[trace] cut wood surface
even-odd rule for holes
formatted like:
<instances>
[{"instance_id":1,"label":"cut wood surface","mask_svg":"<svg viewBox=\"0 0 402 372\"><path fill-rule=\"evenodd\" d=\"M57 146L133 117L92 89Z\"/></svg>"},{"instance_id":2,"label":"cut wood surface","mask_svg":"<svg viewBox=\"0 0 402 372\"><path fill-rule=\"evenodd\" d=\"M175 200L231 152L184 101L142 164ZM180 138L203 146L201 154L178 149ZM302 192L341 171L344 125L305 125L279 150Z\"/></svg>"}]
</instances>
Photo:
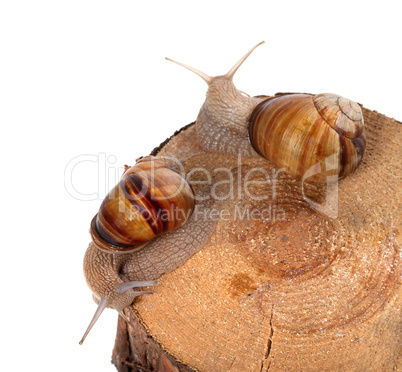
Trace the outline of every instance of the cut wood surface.
<instances>
[{"instance_id":1,"label":"cut wood surface","mask_svg":"<svg viewBox=\"0 0 402 372\"><path fill-rule=\"evenodd\" d=\"M157 150L159 156L174 156L182 161L187 172L197 167L205 168L213 176L214 192L221 200L213 200L206 210L219 215L207 244L181 267L161 278L152 295L140 297L126 313L132 324L127 326L120 317L113 360L119 371L313 371L402 371L401 260L401 162L402 124L363 107L367 139L367 147L362 163L356 172L338 183L338 194L325 186L304 185L281 172L275 184L262 185L264 170L271 175L274 167L265 159L237 158L228 155L204 152L197 144L194 124L185 128ZM334 217L317 211L313 203L324 205L328 200ZM235 181L232 195L229 188L230 176ZM231 173L214 171L216 167L230 169Z\"/></svg>"}]
</instances>

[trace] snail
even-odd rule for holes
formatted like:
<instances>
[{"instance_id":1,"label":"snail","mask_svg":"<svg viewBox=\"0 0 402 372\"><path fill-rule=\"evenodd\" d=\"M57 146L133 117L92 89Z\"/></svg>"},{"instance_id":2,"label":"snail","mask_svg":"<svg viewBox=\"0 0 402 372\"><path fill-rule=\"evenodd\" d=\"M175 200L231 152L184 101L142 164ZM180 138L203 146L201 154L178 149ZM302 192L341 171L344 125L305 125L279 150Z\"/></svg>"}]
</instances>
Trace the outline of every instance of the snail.
<instances>
[{"instance_id":1,"label":"snail","mask_svg":"<svg viewBox=\"0 0 402 372\"><path fill-rule=\"evenodd\" d=\"M206 150L254 157L260 155L272 162L277 167L285 168L287 172L296 178L315 183L324 183L328 180L341 179L355 171L362 159L366 144L362 111L357 103L335 94L292 94L276 97L248 97L234 87L233 80L234 74L253 51L264 41L255 46L238 61L225 75L213 77L182 63L166 58L170 61L179 64L200 76L209 85L205 101L201 108L195 124L200 145Z\"/></svg>"},{"instance_id":2,"label":"snail","mask_svg":"<svg viewBox=\"0 0 402 372\"><path fill-rule=\"evenodd\" d=\"M174 230L184 224L191 217L195 204L195 197L191 186L179 172L171 168L162 160L149 156L138 161L136 165L126 170L119 183L111 190L102 203L98 213L92 220L90 230L92 242L86 253L84 260L84 274L88 285L92 292L98 307L92 320L80 342L82 344L91 329L105 308L114 308L128 322L122 310L130 305L136 296L149 293L149 291L134 291L132 288L152 286L158 282L154 280L138 281L123 281L122 274L124 263L137 251L143 248L156 237Z\"/></svg>"}]
</instances>

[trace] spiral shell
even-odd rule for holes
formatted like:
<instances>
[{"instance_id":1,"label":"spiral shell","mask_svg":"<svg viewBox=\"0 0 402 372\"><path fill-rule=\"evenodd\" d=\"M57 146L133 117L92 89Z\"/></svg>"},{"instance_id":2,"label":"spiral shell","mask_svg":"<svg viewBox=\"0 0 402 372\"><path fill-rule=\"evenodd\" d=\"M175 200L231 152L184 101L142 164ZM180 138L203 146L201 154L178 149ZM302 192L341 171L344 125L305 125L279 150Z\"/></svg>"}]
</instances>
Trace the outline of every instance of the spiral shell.
<instances>
[{"instance_id":1,"label":"spiral shell","mask_svg":"<svg viewBox=\"0 0 402 372\"><path fill-rule=\"evenodd\" d=\"M93 241L100 249L115 252L124 252L136 250L158 235L175 229L182 225L191 215L195 206L194 194L190 185L181 174L168 167L166 163L152 157L146 157L124 173L120 182L111 190L102 203L99 211L92 221L90 230Z\"/></svg>"},{"instance_id":2,"label":"spiral shell","mask_svg":"<svg viewBox=\"0 0 402 372\"><path fill-rule=\"evenodd\" d=\"M314 96L307 94L290 94L269 99L260 103L253 111L249 120L249 131L250 141L257 152L280 168L284 167L291 174L295 177L310 182L322 183L335 179L328 176L335 176L340 179L345 177L355 171L362 159L366 144L362 111L358 104L335 94L319 94Z\"/></svg>"}]
</instances>

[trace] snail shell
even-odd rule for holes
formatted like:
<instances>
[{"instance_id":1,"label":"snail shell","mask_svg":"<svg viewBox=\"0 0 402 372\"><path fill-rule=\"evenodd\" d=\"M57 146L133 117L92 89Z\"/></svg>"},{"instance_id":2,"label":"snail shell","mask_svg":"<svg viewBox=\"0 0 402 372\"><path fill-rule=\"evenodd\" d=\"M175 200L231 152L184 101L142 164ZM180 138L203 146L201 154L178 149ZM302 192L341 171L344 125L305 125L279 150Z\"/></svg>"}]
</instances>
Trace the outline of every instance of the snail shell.
<instances>
[{"instance_id":1,"label":"snail shell","mask_svg":"<svg viewBox=\"0 0 402 372\"><path fill-rule=\"evenodd\" d=\"M335 176L341 179L352 173L357 167L362 159L366 144L362 111L359 105L354 102L335 94L319 94L314 96L307 94L291 94L265 100L256 106L249 119L249 135L250 141L256 151L279 167L283 167L296 178L319 183L326 182L328 176Z\"/></svg>"},{"instance_id":2,"label":"snail shell","mask_svg":"<svg viewBox=\"0 0 402 372\"><path fill-rule=\"evenodd\" d=\"M195 204L194 194L190 185L181 174L170 168L161 160L150 157L146 157L125 172L119 184L114 187L102 202L99 212L92 220L90 230L93 241L100 249L113 252L124 252L136 250L160 234L176 229L184 223L192 214Z\"/></svg>"}]
</instances>

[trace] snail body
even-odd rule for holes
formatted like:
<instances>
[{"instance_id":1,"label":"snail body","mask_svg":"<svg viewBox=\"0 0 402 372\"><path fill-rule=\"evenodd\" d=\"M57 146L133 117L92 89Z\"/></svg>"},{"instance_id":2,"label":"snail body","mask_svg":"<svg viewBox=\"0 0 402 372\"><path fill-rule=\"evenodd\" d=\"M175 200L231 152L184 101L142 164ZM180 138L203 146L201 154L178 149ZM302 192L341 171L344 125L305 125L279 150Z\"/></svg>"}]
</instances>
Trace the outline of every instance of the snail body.
<instances>
[{"instance_id":1,"label":"snail body","mask_svg":"<svg viewBox=\"0 0 402 372\"><path fill-rule=\"evenodd\" d=\"M364 131L364 121L360 106L355 102L334 94L319 94L314 96L306 94L292 94L279 97L267 97L263 98L246 96L233 85L233 76L240 66L260 43L253 48L233 66L231 70L223 76L211 77L193 68L178 62L172 61L196 73L208 83L208 89L205 101L199 112L196 122L198 140L201 146L208 151L214 151L251 157L262 156L278 167L283 167L295 178L317 183L341 179L355 171L362 159L366 143Z\"/></svg>"}]
</instances>

